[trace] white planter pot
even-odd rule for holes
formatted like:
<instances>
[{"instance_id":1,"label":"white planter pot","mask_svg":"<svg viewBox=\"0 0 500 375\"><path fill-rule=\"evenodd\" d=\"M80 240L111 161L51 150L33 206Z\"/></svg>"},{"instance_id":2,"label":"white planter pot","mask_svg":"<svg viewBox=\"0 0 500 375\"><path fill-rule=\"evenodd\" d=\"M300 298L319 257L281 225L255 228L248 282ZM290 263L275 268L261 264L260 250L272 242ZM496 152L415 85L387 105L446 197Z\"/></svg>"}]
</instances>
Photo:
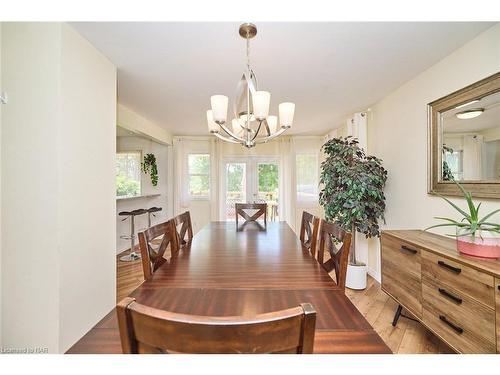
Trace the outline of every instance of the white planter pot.
<instances>
[{"instance_id":1,"label":"white planter pot","mask_svg":"<svg viewBox=\"0 0 500 375\"><path fill-rule=\"evenodd\" d=\"M367 278L367 266L363 263L359 263L355 264L348 264L347 270L346 281L346 287L350 289L358 290L362 290L366 288Z\"/></svg>"}]
</instances>

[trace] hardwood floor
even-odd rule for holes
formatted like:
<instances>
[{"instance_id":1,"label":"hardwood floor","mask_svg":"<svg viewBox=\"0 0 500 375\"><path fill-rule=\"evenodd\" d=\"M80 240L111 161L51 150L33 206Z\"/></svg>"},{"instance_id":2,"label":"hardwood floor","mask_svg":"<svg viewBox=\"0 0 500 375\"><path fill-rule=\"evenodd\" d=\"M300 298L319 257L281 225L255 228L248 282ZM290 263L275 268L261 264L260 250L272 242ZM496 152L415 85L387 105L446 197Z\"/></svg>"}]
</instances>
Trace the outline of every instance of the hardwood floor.
<instances>
[{"instance_id":1,"label":"hardwood floor","mask_svg":"<svg viewBox=\"0 0 500 375\"><path fill-rule=\"evenodd\" d=\"M435 336L418 323L402 317L395 328L391 325L397 304L382 291L378 282L369 276L366 290L358 291L346 289L346 294L391 349L395 353L415 354L420 353L453 353L450 349ZM126 297L144 281L142 268L140 260L132 262L119 262L119 257L128 253L129 251L117 255L117 302Z\"/></svg>"},{"instance_id":2,"label":"hardwood floor","mask_svg":"<svg viewBox=\"0 0 500 375\"><path fill-rule=\"evenodd\" d=\"M357 308L359 310L394 353L410 354L453 353L453 351L445 344L419 323L403 317L400 318L396 327L392 327L392 322L397 306L397 304L382 291L379 283L369 275L366 289L361 291L355 291L346 288L346 294ZM409 315L403 309L405 315Z\"/></svg>"},{"instance_id":3,"label":"hardwood floor","mask_svg":"<svg viewBox=\"0 0 500 375\"><path fill-rule=\"evenodd\" d=\"M118 260L121 256L129 254L130 250L117 254L116 260L117 268L117 276L116 291L117 303L126 297L141 284L144 280L143 272L142 267L141 260L130 262L125 262ZM137 245L136 252L140 252L140 251Z\"/></svg>"}]
</instances>

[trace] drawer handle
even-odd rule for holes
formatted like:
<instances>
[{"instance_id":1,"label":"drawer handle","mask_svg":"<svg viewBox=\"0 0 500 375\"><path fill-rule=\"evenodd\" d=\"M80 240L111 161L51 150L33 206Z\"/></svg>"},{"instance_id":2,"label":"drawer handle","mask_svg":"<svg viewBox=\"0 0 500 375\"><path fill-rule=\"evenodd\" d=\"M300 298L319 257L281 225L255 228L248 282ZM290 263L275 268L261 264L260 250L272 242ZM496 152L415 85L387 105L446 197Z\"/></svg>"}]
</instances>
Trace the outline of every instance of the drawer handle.
<instances>
[{"instance_id":1,"label":"drawer handle","mask_svg":"<svg viewBox=\"0 0 500 375\"><path fill-rule=\"evenodd\" d=\"M456 267L454 267L448 264L443 261L438 261L438 265L444 268L457 274L459 274L461 273L461 269Z\"/></svg>"},{"instance_id":2,"label":"drawer handle","mask_svg":"<svg viewBox=\"0 0 500 375\"><path fill-rule=\"evenodd\" d=\"M417 250L410 248L404 245L401 246L401 251L403 251L403 250L408 252L412 254L417 254Z\"/></svg>"},{"instance_id":3,"label":"drawer handle","mask_svg":"<svg viewBox=\"0 0 500 375\"><path fill-rule=\"evenodd\" d=\"M459 334L461 334L465 331L462 328L449 321L444 315L440 315L439 318L439 319L445 323Z\"/></svg>"},{"instance_id":4,"label":"drawer handle","mask_svg":"<svg viewBox=\"0 0 500 375\"><path fill-rule=\"evenodd\" d=\"M462 304L462 299L452 294L446 290L442 288L438 288L438 291L443 295L447 297L452 300L458 304Z\"/></svg>"}]
</instances>

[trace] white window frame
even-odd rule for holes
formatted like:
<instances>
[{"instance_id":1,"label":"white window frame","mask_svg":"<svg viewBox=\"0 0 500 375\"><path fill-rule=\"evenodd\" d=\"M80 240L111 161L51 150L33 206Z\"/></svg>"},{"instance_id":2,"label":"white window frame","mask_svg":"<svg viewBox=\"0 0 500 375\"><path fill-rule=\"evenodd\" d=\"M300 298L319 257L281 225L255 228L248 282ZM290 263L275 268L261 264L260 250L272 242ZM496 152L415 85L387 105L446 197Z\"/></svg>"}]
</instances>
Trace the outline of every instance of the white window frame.
<instances>
[{"instance_id":1,"label":"white window frame","mask_svg":"<svg viewBox=\"0 0 500 375\"><path fill-rule=\"evenodd\" d=\"M189 200L196 201L209 201L211 196L211 177L212 161L212 157L211 153L207 152L188 152L186 156L185 162L186 168L186 184L187 196ZM209 160L209 166L207 174L199 173L195 173L191 174L189 170L189 157L192 155L204 155L208 156ZM191 195L190 182L190 176L208 176L208 181L209 186L208 190L207 195L200 196L196 195L195 196Z\"/></svg>"},{"instance_id":2,"label":"white window frame","mask_svg":"<svg viewBox=\"0 0 500 375\"><path fill-rule=\"evenodd\" d=\"M319 157L318 153L310 152L296 152L294 161L295 165L295 191L296 199L298 203L312 203L319 204L319 180L320 176L319 169L320 171L319 164ZM317 189L317 193L315 197L307 198L301 197L298 190L299 182L297 177L298 175L297 162L297 158L300 156L313 156L315 160L316 173L317 185L318 183Z\"/></svg>"},{"instance_id":3,"label":"white window frame","mask_svg":"<svg viewBox=\"0 0 500 375\"><path fill-rule=\"evenodd\" d=\"M140 183L139 190L139 194L135 196L131 196L123 195L121 196L117 195L116 186L116 180L115 183L115 194L116 198L138 197L140 197L143 193L142 171L141 165L143 158L143 154L142 150L121 150L116 152L116 155L125 154L139 154L139 172L140 170L139 177L139 185Z\"/></svg>"}]
</instances>

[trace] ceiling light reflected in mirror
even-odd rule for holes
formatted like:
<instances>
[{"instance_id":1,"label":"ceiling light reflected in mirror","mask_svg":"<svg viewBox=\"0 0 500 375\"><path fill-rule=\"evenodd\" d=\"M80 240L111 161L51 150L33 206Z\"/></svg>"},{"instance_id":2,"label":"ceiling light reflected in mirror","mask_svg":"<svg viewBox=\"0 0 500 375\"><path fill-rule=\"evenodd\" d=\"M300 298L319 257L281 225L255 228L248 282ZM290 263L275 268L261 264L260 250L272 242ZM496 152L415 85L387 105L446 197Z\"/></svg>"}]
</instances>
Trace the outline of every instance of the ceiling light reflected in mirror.
<instances>
[{"instance_id":1,"label":"ceiling light reflected in mirror","mask_svg":"<svg viewBox=\"0 0 500 375\"><path fill-rule=\"evenodd\" d=\"M477 117L483 114L484 110L483 108L478 108L476 109L468 110L456 113L456 117L459 119L464 120L472 119Z\"/></svg>"}]
</instances>

